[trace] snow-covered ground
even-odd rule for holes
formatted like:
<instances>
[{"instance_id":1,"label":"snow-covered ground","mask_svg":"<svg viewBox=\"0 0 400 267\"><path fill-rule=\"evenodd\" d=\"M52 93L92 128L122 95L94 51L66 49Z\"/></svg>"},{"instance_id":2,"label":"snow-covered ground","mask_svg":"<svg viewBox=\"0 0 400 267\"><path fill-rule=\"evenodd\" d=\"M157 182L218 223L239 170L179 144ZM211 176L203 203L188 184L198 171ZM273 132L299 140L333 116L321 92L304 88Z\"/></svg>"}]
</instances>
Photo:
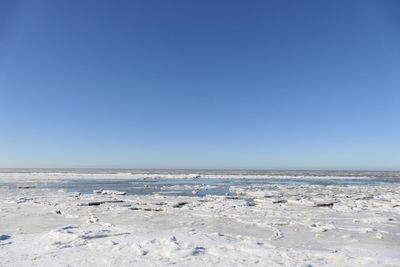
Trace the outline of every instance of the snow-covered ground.
<instances>
[{"instance_id":1,"label":"snow-covered ground","mask_svg":"<svg viewBox=\"0 0 400 267\"><path fill-rule=\"evenodd\" d=\"M128 195L105 188L89 194L31 187L36 182L42 182L38 175L26 174L15 180L16 186L0 186L0 266L163 266L167 265L186 266L400 266L400 184L376 186L270 185L244 186L232 186L230 191L237 196L219 196L193 197L153 195ZM8 183L14 179L5 179ZM24 179L28 182L23 186Z\"/></svg>"}]
</instances>

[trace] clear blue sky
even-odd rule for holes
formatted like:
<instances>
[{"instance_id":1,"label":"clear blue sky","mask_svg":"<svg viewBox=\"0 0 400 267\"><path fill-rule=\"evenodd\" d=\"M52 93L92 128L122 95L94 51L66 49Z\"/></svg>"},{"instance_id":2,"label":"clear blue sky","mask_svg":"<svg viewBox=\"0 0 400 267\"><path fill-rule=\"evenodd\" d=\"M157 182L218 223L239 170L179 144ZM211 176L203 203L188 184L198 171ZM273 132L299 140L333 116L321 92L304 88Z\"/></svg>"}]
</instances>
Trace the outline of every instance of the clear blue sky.
<instances>
[{"instance_id":1,"label":"clear blue sky","mask_svg":"<svg viewBox=\"0 0 400 267\"><path fill-rule=\"evenodd\" d=\"M186 1L20 1L0 1L0 167L95 167L312 169L400 169L400 1Z\"/></svg>"}]
</instances>

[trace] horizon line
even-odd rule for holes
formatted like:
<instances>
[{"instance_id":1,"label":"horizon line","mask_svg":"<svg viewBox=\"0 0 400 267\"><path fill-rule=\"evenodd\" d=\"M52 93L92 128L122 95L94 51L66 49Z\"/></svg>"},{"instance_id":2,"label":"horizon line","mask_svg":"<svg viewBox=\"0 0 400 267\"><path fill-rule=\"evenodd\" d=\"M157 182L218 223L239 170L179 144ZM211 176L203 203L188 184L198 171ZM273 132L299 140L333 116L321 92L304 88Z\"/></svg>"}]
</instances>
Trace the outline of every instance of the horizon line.
<instances>
[{"instance_id":1,"label":"horizon line","mask_svg":"<svg viewBox=\"0 0 400 267\"><path fill-rule=\"evenodd\" d=\"M400 169L328 169L319 169L315 168L307 169L302 169L290 168L284 169L280 168L276 169L272 168L162 168L134 167L120 167L122 168L114 167L0 167L0 170L118 170L122 171L137 170L156 170L165 171L170 170L193 171L279 171L316 171L351 172L400 172Z\"/></svg>"}]
</instances>

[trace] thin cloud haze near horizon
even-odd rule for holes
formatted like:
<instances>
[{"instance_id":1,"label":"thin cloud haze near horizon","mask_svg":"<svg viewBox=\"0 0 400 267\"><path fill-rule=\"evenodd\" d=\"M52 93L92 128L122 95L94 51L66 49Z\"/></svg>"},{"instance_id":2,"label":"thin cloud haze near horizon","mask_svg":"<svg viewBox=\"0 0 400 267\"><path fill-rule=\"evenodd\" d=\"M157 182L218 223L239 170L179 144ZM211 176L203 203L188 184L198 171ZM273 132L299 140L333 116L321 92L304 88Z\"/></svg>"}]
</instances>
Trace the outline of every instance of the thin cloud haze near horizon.
<instances>
[{"instance_id":1,"label":"thin cloud haze near horizon","mask_svg":"<svg viewBox=\"0 0 400 267\"><path fill-rule=\"evenodd\" d=\"M280 169L333 169L400 170L400 2L393 1L217 1L187 2L183 1L1 1L0 6L0 167L59 167L156 168Z\"/></svg>"}]
</instances>

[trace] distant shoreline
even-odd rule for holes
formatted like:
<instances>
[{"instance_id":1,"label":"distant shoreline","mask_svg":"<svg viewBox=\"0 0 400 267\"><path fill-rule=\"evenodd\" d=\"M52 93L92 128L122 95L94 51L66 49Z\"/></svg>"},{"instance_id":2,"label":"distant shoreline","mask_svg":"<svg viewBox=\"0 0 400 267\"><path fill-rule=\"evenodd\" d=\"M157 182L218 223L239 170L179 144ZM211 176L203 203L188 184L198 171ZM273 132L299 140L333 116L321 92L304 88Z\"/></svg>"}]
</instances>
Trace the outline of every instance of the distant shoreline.
<instances>
[{"instance_id":1,"label":"distant shoreline","mask_svg":"<svg viewBox=\"0 0 400 267\"><path fill-rule=\"evenodd\" d=\"M99 179L193 179L202 178L237 179L322 179L326 178L333 179L380 179L384 178L393 179L400 179L400 171L325 171L321 170L317 171L313 170L306 171L282 170L219 170L179 169L102 169L62 168L58 169L54 168L23 168L19 169L8 168L4 168L0 170L0 179L6 179L10 178L23 179L27 174L31 174L31 178L48 180L46 179L74 179L78 178Z\"/></svg>"}]
</instances>

